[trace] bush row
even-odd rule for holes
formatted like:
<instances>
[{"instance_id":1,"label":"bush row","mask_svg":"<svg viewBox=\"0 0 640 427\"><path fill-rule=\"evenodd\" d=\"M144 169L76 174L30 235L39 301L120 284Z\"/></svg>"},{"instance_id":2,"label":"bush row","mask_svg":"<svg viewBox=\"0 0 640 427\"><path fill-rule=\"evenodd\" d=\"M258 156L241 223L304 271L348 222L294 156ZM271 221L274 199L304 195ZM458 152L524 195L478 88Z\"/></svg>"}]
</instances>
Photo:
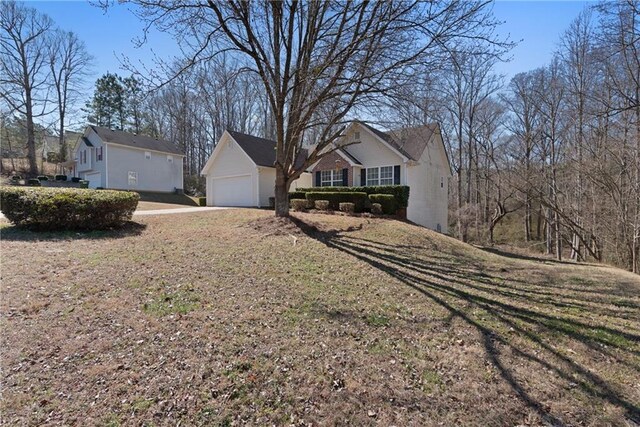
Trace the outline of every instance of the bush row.
<instances>
[{"instance_id":1,"label":"bush row","mask_svg":"<svg viewBox=\"0 0 640 427\"><path fill-rule=\"evenodd\" d=\"M0 191L0 209L9 221L20 227L36 230L46 231L65 230L83 230L104 229L119 226L130 220L139 200L139 194L132 192L107 190L99 191L85 189L65 188L44 188L2 187Z\"/></svg>"},{"instance_id":2,"label":"bush row","mask_svg":"<svg viewBox=\"0 0 640 427\"><path fill-rule=\"evenodd\" d=\"M390 215L396 213L397 209L397 202L394 196L389 194L372 194L368 196L372 204L379 204L381 207L382 213Z\"/></svg>"},{"instance_id":3,"label":"bush row","mask_svg":"<svg viewBox=\"0 0 640 427\"><path fill-rule=\"evenodd\" d=\"M367 194L363 192L306 192L306 199L312 203L318 200L327 200L329 203L329 209L338 210L340 203L350 202L354 204L355 212L363 212L365 207L365 203L367 199Z\"/></svg>"},{"instance_id":4,"label":"bush row","mask_svg":"<svg viewBox=\"0 0 640 427\"><path fill-rule=\"evenodd\" d=\"M301 188L289 193L290 199L301 199L305 198L305 194L309 192L351 193L356 192L362 192L368 195L377 194L387 194L391 195L395 198L397 209L408 208L409 194L410 190L409 186L397 185L390 185L388 186L372 186L350 187L323 187Z\"/></svg>"}]
</instances>

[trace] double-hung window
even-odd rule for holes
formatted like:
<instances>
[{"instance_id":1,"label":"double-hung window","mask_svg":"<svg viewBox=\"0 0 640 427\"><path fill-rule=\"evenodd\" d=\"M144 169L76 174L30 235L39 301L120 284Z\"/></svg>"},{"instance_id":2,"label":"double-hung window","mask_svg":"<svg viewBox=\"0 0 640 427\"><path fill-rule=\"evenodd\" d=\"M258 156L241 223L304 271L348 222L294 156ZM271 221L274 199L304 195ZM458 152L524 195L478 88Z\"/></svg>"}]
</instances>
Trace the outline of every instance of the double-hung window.
<instances>
[{"instance_id":1,"label":"double-hung window","mask_svg":"<svg viewBox=\"0 0 640 427\"><path fill-rule=\"evenodd\" d=\"M321 173L321 186L343 186L342 174L342 170L322 170Z\"/></svg>"},{"instance_id":2,"label":"double-hung window","mask_svg":"<svg viewBox=\"0 0 640 427\"><path fill-rule=\"evenodd\" d=\"M394 166L384 166L380 167L366 168L366 183L368 186L389 185L394 185L395 179L395 170Z\"/></svg>"}]
</instances>

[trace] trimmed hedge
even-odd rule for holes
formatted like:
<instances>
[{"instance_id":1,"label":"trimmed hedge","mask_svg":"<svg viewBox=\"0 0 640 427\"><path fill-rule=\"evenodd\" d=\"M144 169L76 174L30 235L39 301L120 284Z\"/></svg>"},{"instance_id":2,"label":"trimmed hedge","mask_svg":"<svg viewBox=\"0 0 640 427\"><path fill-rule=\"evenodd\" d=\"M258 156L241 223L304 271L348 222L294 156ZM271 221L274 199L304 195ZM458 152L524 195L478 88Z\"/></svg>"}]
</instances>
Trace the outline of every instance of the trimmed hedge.
<instances>
[{"instance_id":1,"label":"trimmed hedge","mask_svg":"<svg viewBox=\"0 0 640 427\"><path fill-rule=\"evenodd\" d=\"M65 175L59 174L61 175L55 175L55 180L58 181L67 181L67 176Z\"/></svg>"},{"instance_id":2,"label":"trimmed hedge","mask_svg":"<svg viewBox=\"0 0 640 427\"><path fill-rule=\"evenodd\" d=\"M310 202L308 200L304 199L292 199L290 202L290 207L296 211L304 211L308 209L309 207Z\"/></svg>"},{"instance_id":3,"label":"trimmed hedge","mask_svg":"<svg viewBox=\"0 0 640 427\"><path fill-rule=\"evenodd\" d=\"M376 203L381 205L382 211L383 213L391 215L396 213L397 209L397 204L396 200L394 196L389 194L369 194L369 199L372 203Z\"/></svg>"},{"instance_id":4,"label":"trimmed hedge","mask_svg":"<svg viewBox=\"0 0 640 427\"><path fill-rule=\"evenodd\" d=\"M40 181L47 181L49 180L48 176L42 175L40 176L39 176L36 178Z\"/></svg>"},{"instance_id":5,"label":"trimmed hedge","mask_svg":"<svg viewBox=\"0 0 640 427\"><path fill-rule=\"evenodd\" d=\"M199 206L206 206L206 197L197 197L197 201Z\"/></svg>"},{"instance_id":6,"label":"trimmed hedge","mask_svg":"<svg viewBox=\"0 0 640 427\"><path fill-rule=\"evenodd\" d=\"M408 207L409 196L410 190L409 186L403 185L391 185L387 186L372 186L350 187L323 187L301 188L297 189L295 192L290 193L290 198L292 193L299 194L297 193L318 192L363 192L368 195L375 194L390 194L394 196L396 200L397 208L399 209Z\"/></svg>"},{"instance_id":7,"label":"trimmed hedge","mask_svg":"<svg viewBox=\"0 0 640 427\"><path fill-rule=\"evenodd\" d=\"M291 191L293 192L289 192L289 200L300 199L306 199L306 192L302 191Z\"/></svg>"},{"instance_id":8,"label":"trimmed hedge","mask_svg":"<svg viewBox=\"0 0 640 427\"><path fill-rule=\"evenodd\" d=\"M81 180L81 178L77 177L72 177L71 180L71 182L75 183L79 183Z\"/></svg>"},{"instance_id":9,"label":"trimmed hedge","mask_svg":"<svg viewBox=\"0 0 640 427\"><path fill-rule=\"evenodd\" d=\"M17 175L15 175L11 177L11 180L14 181L20 181L22 179L21 176Z\"/></svg>"},{"instance_id":10,"label":"trimmed hedge","mask_svg":"<svg viewBox=\"0 0 640 427\"><path fill-rule=\"evenodd\" d=\"M383 213L382 206L380 203L372 203L371 206L371 213L374 214L379 215Z\"/></svg>"},{"instance_id":11,"label":"trimmed hedge","mask_svg":"<svg viewBox=\"0 0 640 427\"><path fill-rule=\"evenodd\" d=\"M327 200L316 200L314 203L315 208L319 210L328 210L330 205L330 202Z\"/></svg>"},{"instance_id":12,"label":"trimmed hedge","mask_svg":"<svg viewBox=\"0 0 640 427\"><path fill-rule=\"evenodd\" d=\"M120 226L131 219L139 200L139 196L136 192L116 191L108 190L100 191L70 188L35 188L5 187L0 189L0 209L9 221L20 227L35 230L45 231L66 230L86 230L105 229Z\"/></svg>"},{"instance_id":13,"label":"trimmed hedge","mask_svg":"<svg viewBox=\"0 0 640 427\"><path fill-rule=\"evenodd\" d=\"M41 184L40 180L36 178L31 178L33 179L28 179L27 184L29 186L33 186L37 187L42 185Z\"/></svg>"},{"instance_id":14,"label":"trimmed hedge","mask_svg":"<svg viewBox=\"0 0 640 427\"><path fill-rule=\"evenodd\" d=\"M354 203L348 202L342 202L344 203L339 203L339 207L340 211L347 213L354 213L355 209L355 207Z\"/></svg>"},{"instance_id":15,"label":"trimmed hedge","mask_svg":"<svg viewBox=\"0 0 640 427\"><path fill-rule=\"evenodd\" d=\"M367 198L367 194L363 192L306 192L306 199L313 203L317 200L325 200L329 201L329 208L333 210L339 210L339 204L347 202L355 204L355 212L363 212Z\"/></svg>"}]
</instances>

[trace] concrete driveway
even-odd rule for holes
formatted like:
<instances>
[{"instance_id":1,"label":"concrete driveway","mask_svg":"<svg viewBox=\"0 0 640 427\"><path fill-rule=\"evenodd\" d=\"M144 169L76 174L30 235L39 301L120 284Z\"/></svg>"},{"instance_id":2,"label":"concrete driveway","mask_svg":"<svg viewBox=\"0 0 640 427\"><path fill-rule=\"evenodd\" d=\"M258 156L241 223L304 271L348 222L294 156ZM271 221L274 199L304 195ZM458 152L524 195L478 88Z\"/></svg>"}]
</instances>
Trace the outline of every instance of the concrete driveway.
<instances>
[{"instance_id":1,"label":"concrete driveway","mask_svg":"<svg viewBox=\"0 0 640 427\"><path fill-rule=\"evenodd\" d=\"M136 216L152 215L175 214L191 213L217 210L234 209L229 207L186 207L182 208L157 209L151 210L136 210L133 215Z\"/></svg>"}]
</instances>

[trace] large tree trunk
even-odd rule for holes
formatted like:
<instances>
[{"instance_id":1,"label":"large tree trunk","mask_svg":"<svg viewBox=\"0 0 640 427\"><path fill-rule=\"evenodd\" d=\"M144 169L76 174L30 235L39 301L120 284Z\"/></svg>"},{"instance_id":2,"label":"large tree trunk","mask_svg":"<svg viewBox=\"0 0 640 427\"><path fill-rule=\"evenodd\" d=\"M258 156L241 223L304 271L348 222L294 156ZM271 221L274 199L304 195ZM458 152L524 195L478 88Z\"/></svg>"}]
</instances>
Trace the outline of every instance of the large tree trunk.
<instances>
[{"instance_id":1,"label":"large tree trunk","mask_svg":"<svg viewBox=\"0 0 640 427\"><path fill-rule=\"evenodd\" d=\"M38 168L36 155L35 140L35 129L31 104L30 96L27 96L27 109L26 120L27 140L27 144L29 167L29 176L34 177L38 175Z\"/></svg>"},{"instance_id":2,"label":"large tree trunk","mask_svg":"<svg viewBox=\"0 0 640 427\"><path fill-rule=\"evenodd\" d=\"M281 166L277 165L276 168L275 197L275 215L278 217L289 217L289 204L288 195L290 184L285 176Z\"/></svg>"}]
</instances>

